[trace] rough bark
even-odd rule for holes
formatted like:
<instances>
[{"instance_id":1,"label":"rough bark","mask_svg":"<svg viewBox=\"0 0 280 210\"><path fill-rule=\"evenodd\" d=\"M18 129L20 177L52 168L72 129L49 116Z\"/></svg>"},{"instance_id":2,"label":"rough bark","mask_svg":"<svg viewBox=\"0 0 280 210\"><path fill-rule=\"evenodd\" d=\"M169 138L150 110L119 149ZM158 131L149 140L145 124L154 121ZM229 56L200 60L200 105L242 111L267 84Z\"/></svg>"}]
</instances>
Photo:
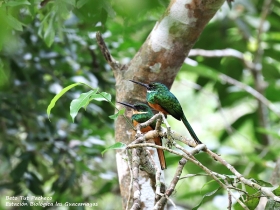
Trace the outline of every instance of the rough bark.
<instances>
[{"instance_id":1,"label":"rough bark","mask_svg":"<svg viewBox=\"0 0 280 210\"><path fill-rule=\"evenodd\" d=\"M215 14L224 2L224 0L172 0L162 17L156 24L139 51L125 68L116 68L114 71L116 82L116 101L122 101L132 103L139 101L145 101L145 90L141 87L129 82L128 79L149 83L153 81L161 82L170 87L189 52L197 40L206 25ZM124 210L126 206L129 193L129 186L131 181L129 168L122 152L117 152L117 160L119 180ZM141 194L141 209L152 209L154 202L154 193L149 181L149 177L144 173L140 173L140 181L139 179ZM132 131L124 118L120 117L116 120L115 127L115 131L116 141L128 144L135 138Z\"/></svg>"}]
</instances>

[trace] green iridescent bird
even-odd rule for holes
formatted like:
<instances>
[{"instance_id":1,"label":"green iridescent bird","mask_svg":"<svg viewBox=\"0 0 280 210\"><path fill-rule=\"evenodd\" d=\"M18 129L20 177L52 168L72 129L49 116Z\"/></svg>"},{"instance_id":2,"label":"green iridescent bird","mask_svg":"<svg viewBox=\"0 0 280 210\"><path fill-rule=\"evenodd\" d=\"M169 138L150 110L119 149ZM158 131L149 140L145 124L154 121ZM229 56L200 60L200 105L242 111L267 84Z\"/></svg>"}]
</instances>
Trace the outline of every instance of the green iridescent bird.
<instances>
[{"instance_id":1,"label":"green iridescent bird","mask_svg":"<svg viewBox=\"0 0 280 210\"><path fill-rule=\"evenodd\" d=\"M154 114L148 105L141 103L135 103L134 105L127 103L121 102L117 102L133 109L133 114L131 118L134 126L136 126L140 123L143 123L147 121L152 118ZM160 163L162 171L163 170L167 168L164 154L163 150L159 149L157 149L158 156ZM156 122L153 122L152 124L148 126L141 129L141 132L145 133L151 130L154 130L156 126ZM156 145L162 146L162 139L159 137L153 139Z\"/></svg>"},{"instance_id":2,"label":"green iridescent bird","mask_svg":"<svg viewBox=\"0 0 280 210\"><path fill-rule=\"evenodd\" d=\"M147 91L146 99L150 107L167 115L167 114L172 116L176 119L180 121L182 120L185 126L194 140L197 144L202 144L202 143L197 136L186 118L181 106L178 100L169 90L164 84L158 82L154 82L150 84L147 84L131 80L128 81L130 81L140 85L146 87Z\"/></svg>"}]
</instances>

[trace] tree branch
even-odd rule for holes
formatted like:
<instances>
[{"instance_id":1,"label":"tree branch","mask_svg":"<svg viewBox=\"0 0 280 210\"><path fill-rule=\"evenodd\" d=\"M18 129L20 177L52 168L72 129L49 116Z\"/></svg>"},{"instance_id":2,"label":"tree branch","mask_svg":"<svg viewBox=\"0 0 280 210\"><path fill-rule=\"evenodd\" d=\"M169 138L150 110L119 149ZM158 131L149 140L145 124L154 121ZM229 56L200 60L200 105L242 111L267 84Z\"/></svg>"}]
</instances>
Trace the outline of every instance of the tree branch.
<instances>
[{"instance_id":1,"label":"tree branch","mask_svg":"<svg viewBox=\"0 0 280 210\"><path fill-rule=\"evenodd\" d=\"M116 61L110 53L108 48L102 37L100 32L97 32L96 35L96 39L100 49L103 55L107 62L110 66L112 69L113 70L120 70L122 66L120 65L118 61Z\"/></svg>"},{"instance_id":2,"label":"tree branch","mask_svg":"<svg viewBox=\"0 0 280 210\"><path fill-rule=\"evenodd\" d=\"M198 56L198 55L206 57L234 57L239 59L242 60L246 67L251 70L256 68L256 64L246 59L243 53L233 49L215 50L214 50L193 49L189 52L189 57L194 56ZM260 92L257 88L255 89L250 86L236 80L224 74L220 73L218 76L220 80L227 83L235 86L245 91L250 94L254 97L264 105L266 106L272 111L279 117L280 117L280 110L271 103L268 99L264 97L263 92L264 91ZM187 60L185 60L185 63L187 63Z\"/></svg>"},{"instance_id":3,"label":"tree branch","mask_svg":"<svg viewBox=\"0 0 280 210\"><path fill-rule=\"evenodd\" d=\"M132 167L133 187L133 204L131 208L131 210L140 210L141 205L141 201L140 198L141 194L139 182L139 169L140 159L138 155L141 152L142 148L137 148L132 150Z\"/></svg>"},{"instance_id":4,"label":"tree branch","mask_svg":"<svg viewBox=\"0 0 280 210\"><path fill-rule=\"evenodd\" d=\"M250 69L252 73L255 83L255 88L259 93L264 94L265 88L266 86L263 78L262 71L262 64L263 50L262 41L261 37L264 32L264 23L268 14L269 13L272 2L272 0L265 0L263 4L260 23L258 28L257 39L257 45L258 47L255 53L253 61L255 67ZM269 127L269 121L267 115L268 115L267 110L263 105L259 99L258 100L258 108L257 110L259 121L260 126L266 129L270 128ZM265 134L262 134L263 143L264 145L268 145L271 143L271 139L269 135Z\"/></svg>"},{"instance_id":5,"label":"tree branch","mask_svg":"<svg viewBox=\"0 0 280 210\"><path fill-rule=\"evenodd\" d=\"M240 59L248 69L253 68L253 64L254 65L250 60L246 59L246 58L243 53L237 50L229 48L221 50L212 50L196 49L192 49L189 54L188 57L200 56L207 57L232 57Z\"/></svg>"}]
</instances>

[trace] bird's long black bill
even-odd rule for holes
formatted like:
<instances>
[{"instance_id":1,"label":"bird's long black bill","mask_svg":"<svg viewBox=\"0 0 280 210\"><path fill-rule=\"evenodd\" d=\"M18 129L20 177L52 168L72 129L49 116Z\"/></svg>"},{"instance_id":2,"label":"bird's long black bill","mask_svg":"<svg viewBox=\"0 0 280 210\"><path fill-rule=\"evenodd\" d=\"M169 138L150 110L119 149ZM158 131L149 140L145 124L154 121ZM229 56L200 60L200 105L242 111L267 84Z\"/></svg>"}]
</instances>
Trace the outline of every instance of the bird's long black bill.
<instances>
[{"instance_id":1,"label":"bird's long black bill","mask_svg":"<svg viewBox=\"0 0 280 210\"><path fill-rule=\"evenodd\" d=\"M149 85L144 83L139 82L132 80L128 80L134 83L138 84L147 88L148 89L149 89Z\"/></svg>"},{"instance_id":2,"label":"bird's long black bill","mask_svg":"<svg viewBox=\"0 0 280 210\"><path fill-rule=\"evenodd\" d=\"M136 110L135 106L131 104L123 102L116 102L118 103L131 108L135 110Z\"/></svg>"}]
</instances>

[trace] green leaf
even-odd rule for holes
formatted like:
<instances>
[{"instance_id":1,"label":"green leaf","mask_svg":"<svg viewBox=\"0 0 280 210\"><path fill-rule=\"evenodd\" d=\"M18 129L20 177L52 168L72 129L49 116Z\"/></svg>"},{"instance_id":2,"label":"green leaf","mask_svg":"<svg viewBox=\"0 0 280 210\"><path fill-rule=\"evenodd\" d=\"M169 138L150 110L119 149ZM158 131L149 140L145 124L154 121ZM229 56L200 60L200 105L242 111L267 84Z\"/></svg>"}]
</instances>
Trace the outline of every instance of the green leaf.
<instances>
[{"instance_id":1,"label":"green leaf","mask_svg":"<svg viewBox=\"0 0 280 210\"><path fill-rule=\"evenodd\" d=\"M260 186L265 187L272 187L274 186L270 183L262 180L254 180L256 179L252 180L254 182L259 184Z\"/></svg>"},{"instance_id":2,"label":"green leaf","mask_svg":"<svg viewBox=\"0 0 280 210\"><path fill-rule=\"evenodd\" d=\"M116 119L119 115L123 115L125 111L125 108L124 108L120 110L116 113L117 114L111 115L108 117L111 119Z\"/></svg>"},{"instance_id":3,"label":"green leaf","mask_svg":"<svg viewBox=\"0 0 280 210\"><path fill-rule=\"evenodd\" d=\"M76 0L61 0L64 2L73 6L75 6L76 2Z\"/></svg>"},{"instance_id":4,"label":"green leaf","mask_svg":"<svg viewBox=\"0 0 280 210\"><path fill-rule=\"evenodd\" d=\"M12 16L11 15L7 15L6 18L7 23L14 29L20 31L24 30L23 29L22 27L23 23L22 23L18 20Z\"/></svg>"},{"instance_id":5,"label":"green leaf","mask_svg":"<svg viewBox=\"0 0 280 210\"><path fill-rule=\"evenodd\" d=\"M83 83L75 83L73 84L68 86L61 90L61 92L59 93L53 98L48 106L47 111L48 118L49 118L51 110L55 105L55 104L60 97L64 95L67 91L74 87L78 85L80 85Z\"/></svg>"},{"instance_id":6,"label":"green leaf","mask_svg":"<svg viewBox=\"0 0 280 210\"><path fill-rule=\"evenodd\" d=\"M20 161L16 167L12 170L10 174L13 180L16 182L23 178L23 174L27 171L27 169L29 162L30 158L29 160L28 152L27 154L22 155L21 159L21 163Z\"/></svg>"},{"instance_id":7,"label":"green leaf","mask_svg":"<svg viewBox=\"0 0 280 210\"><path fill-rule=\"evenodd\" d=\"M277 131L273 131L268 129L263 128L259 127L261 128L256 128L256 131L263 134L267 134L279 139L280 139L280 136L278 132Z\"/></svg>"},{"instance_id":8,"label":"green leaf","mask_svg":"<svg viewBox=\"0 0 280 210\"><path fill-rule=\"evenodd\" d=\"M92 100L101 101L106 101L111 102L111 96L110 94L105 92L103 92L96 94L92 95L90 99Z\"/></svg>"},{"instance_id":9,"label":"green leaf","mask_svg":"<svg viewBox=\"0 0 280 210\"><path fill-rule=\"evenodd\" d=\"M106 11L111 18L113 18L117 15L116 14L109 2L106 0L102 0L104 1L100 1L102 2L102 6Z\"/></svg>"},{"instance_id":10,"label":"green leaf","mask_svg":"<svg viewBox=\"0 0 280 210\"><path fill-rule=\"evenodd\" d=\"M116 143L110 146L101 152L102 155L102 157L104 153L109 150L114 149L125 149L127 145L123 143L119 142Z\"/></svg>"},{"instance_id":11,"label":"green leaf","mask_svg":"<svg viewBox=\"0 0 280 210\"><path fill-rule=\"evenodd\" d=\"M10 1L6 1L3 5L4 6L8 6L12 7L22 5L31 5L29 1L27 0L13 0L15 1L8 0Z\"/></svg>"},{"instance_id":12,"label":"green leaf","mask_svg":"<svg viewBox=\"0 0 280 210\"><path fill-rule=\"evenodd\" d=\"M34 193L36 195L43 195L44 193L44 191L42 189L41 184L42 186L42 182L37 176L37 175L31 172L29 172L30 177L28 177L27 182L28 187L30 191Z\"/></svg>"},{"instance_id":13,"label":"green leaf","mask_svg":"<svg viewBox=\"0 0 280 210\"><path fill-rule=\"evenodd\" d=\"M280 196L280 185L277 189L273 190L273 192L276 196Z\"/></svg>"},{"instance_id":14,"label":"green leaf","mask_svg":"<svg viewBox=\"0 0 280 210\"><path fill-rule=\"evenodd\" d=\"M205 194L200 202L197 206L192 209L193 210L197 210L203 203L203 201L205 197L209 197L216 193L220 188L220 187L211 192Z\"/></svg>"},{"instance_id":15,"label":"green leaf","mask_svg":"<svg viewBox=\"0 0 280 210\"><path fill-rule=\"evenodd\" d=\"M76 5L76 6L78 9L85 5L89 0L81 0L77 2Z\"/></svg>"},{"instance_id":16,"label":"green leaf","mask_svg":"<svg viewBox=\"0 0 280 210\"><path fill-rule=\"evenodd\" d=\"M51 46L54 40L55 34L55 29L53 25L53 22L55 18L54 19L54 14L51 19L50 17L50 21L49 21L43 37L45 42L49 48Z\"/></svg>"},{"instance_id":17,"label":"green leaf","mask_svg":"<svg viewBox=\"0 0 280 210\"><path fill-rule=\"evenodd\" d=\"M100 188L97 192L92 195L94 196L99 196L99 197L111 191L113 186L114 186L112 182L108 182L106 183L100 187Z\"/></svg>"},{"instance_id":18,"label":"green leaf","mask_svg":"<svg viewBox=\"0 0 280 210\"><path fill-rule=\"evenodd\" d=\"M72 118L72 119L74 123L74 118L75 118L77 114L80 109L80 108L84 107L85 110L90 100L90 97L96 93L97 92L97 88L96 90L92 90L86 93L82 93L79 97L78 99L75 99L71 102L70 107L70 114Z\"/></svg>"},{"instance_id":19,"label":"green leaf","mask_svg":"<svg viewBox=\"0 0 280 210\"><path fill-rule=\"evenodd\" d=\"M249 197L244 203L250 210L254 210L257 206L260 200L260 197Z\"/></svg>"}]
</instances>

